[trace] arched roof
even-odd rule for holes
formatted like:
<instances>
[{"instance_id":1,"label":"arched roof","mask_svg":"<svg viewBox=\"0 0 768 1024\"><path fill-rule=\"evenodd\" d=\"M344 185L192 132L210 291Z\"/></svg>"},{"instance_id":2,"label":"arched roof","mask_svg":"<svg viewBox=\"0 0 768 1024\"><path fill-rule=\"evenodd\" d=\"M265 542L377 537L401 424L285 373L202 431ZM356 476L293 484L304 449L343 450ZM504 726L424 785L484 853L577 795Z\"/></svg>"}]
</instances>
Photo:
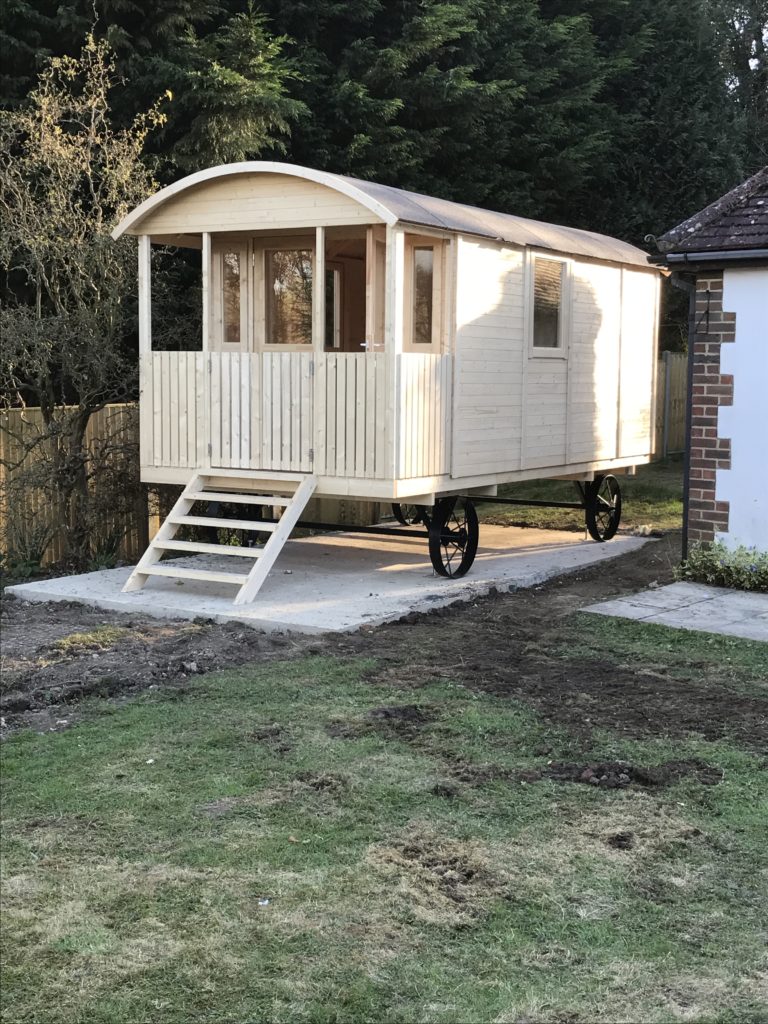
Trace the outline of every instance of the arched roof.
<instances>
[{"instance_id":1,"label":"arched roof","mask_svg":"<svg viewBox=\"0 0 768 1024\"><path fill-rule=\"evenodd\" d=\"M555 225L411 192L384 185L291 164L271 161L249 161L210 168L190 175L161 190L146 200L124 218L111 234L116 239L131 228L135 229L148 214L184 191L227 176L266 173L304 178L340 192L371 211L380 220L391 226L399 222L476 235L515 245L542 249L649 268L647 254L640 249L609 236L559 225Z\"/></svg>"}]
</instances>

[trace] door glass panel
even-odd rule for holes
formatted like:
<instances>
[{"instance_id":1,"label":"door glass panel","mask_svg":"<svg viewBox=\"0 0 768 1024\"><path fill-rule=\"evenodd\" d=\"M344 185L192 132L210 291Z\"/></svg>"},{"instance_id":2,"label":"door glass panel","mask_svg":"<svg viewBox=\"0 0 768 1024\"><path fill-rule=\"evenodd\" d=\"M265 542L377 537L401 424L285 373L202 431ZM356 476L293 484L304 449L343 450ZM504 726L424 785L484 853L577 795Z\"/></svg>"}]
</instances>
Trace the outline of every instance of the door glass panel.
<instances>
[{"instance_id":1,"label":"door glass panel","mask_svg":"<svg viewBox=\"0 0 768 1024\"><path fill-rule=\"evenodd\" d=\"M325 308L325 347L329 349L339 349L341 345L341 272L339 268L333 267L326 267Z\"/></svg>"},{"instance_id":2,"label":"door glass panel","mask_svg":"<svg viewBox=\"0 0 768 1024\"><path fill-rule=\"evenodd\" d=\"M312 345L312 251L307 249L268 250L266 262L267 345Z\"/></svg>"},{"instance_id":3,"label":"door glass panel","mask_svg":"<svg viewBox=\"0 0 768 1024\"><path fill-rule=\"evenodd\" d=\"M413 251L413 308L412 312L413 324L413 343L429 345L432 341L433 309L433 289L434 255L432 247L415 247Z\"/></svg>"},{"instance_id":4,"label":"door glass panel","mask_svg":"<svg viewBox=\"0 0 768 1024\"><path fill-rule=\"evenodd\" d=\"M241 340L241 280L240 253L236 251L226 251L223 255L223 341L228 344L239 344Z\"/></svg>"}]
</instances>

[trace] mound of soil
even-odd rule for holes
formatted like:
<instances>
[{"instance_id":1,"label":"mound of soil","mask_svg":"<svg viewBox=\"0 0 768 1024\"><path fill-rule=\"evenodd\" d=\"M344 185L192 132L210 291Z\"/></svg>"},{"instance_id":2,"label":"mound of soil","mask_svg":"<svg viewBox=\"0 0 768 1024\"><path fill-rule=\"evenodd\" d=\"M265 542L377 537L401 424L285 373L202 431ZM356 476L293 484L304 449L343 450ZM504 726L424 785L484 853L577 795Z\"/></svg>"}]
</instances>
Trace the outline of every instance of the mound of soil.
<instances>
[{"instance_id":1,"label":"mound of soil","mask_svg":"<svg viewBox=\"0 0 768 1024\"><path fill-rule=\"evenodd\" d=\"M604 789L626 788L633 784L645 788L660 788L671 785L686 777L691 777L704 785L715 785L722 780L721 771L697 759L671 761L651 767L642 767L621 761L584 764L566 763L552 764L540 773L538 778L549 778L559 782L583 783Z\"/></svg>"}]
</instances>

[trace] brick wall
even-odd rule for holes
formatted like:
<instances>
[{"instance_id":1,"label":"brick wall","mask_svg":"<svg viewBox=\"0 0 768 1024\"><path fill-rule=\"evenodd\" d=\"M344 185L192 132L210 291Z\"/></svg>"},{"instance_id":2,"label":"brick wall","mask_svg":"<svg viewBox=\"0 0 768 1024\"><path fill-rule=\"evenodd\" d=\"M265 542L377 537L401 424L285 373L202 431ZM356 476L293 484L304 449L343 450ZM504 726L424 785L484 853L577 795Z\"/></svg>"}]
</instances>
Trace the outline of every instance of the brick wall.
<instances>
[{"instance_id":1,"label":"brick wall","mask_svg":"<svg viewBox=\"0 0 768 1024\"><path fill-rule=\"evenodd\" d=\"M722 310L723 282L722 272L709 272L698 277L696 287L695 320L692 354L693 361L692 380L689 501L688 514L688 537L690 542L713 541L716 532L728 530L729 504L715 499L716 470L730 468L731 441L718 436L718 408L733 403L733 376L720 373L721 345L735 340L735 314Z\"/></svg>"}]
</instances>

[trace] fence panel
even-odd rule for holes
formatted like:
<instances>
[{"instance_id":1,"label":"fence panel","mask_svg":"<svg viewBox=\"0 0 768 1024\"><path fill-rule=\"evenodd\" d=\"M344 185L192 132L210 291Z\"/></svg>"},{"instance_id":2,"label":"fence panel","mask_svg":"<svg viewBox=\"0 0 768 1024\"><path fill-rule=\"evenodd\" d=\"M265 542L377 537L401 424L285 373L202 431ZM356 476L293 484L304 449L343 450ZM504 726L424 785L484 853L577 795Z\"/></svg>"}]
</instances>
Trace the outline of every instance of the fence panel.
<instances>
[{"instance_id":1,"label":"fence panel","mask_svg":"<svg viewBox=\"0 0 768 1024\"><path fill-rule=\"evenodd\" d=\"M36 546L36 538L51 535L41 560L44 565L60 561L65 552L64 524L55 522L55 511L51 506L49 494L32 480L28 486L15 488L9 501L9 492L21 475L34 474L35 467L47 458L43 420L39 408L5 410L0 416L0 551L7 552L13 548L16 555L22 555L24 544L30 551ZM139 417L137 404L117 404L107 406L91 417L85 436L85 444L92 451L108 442L116 446L139 446ZM130 511L116 510L101 517L100 528L105 536L123 534L117 555L127 560L137 559L142 554L147 542L147 509L145 491L137 483L135 500ZM38 447L29 448L37 439L40 443Z\"/></svg>"},{"instance_id":2,"label":"fence panel","mask_svg":"<svg viewBox=\"0 0 768 1024\"><path fill-rule=\"evenodd\" d=\"M657 395L655 437L655 450L658 455L664 457L670 454L683 452L685 445L685 433L688 355L684 353L664 352L658 363L657 378Z\"/></svg>"}]
</instances>

